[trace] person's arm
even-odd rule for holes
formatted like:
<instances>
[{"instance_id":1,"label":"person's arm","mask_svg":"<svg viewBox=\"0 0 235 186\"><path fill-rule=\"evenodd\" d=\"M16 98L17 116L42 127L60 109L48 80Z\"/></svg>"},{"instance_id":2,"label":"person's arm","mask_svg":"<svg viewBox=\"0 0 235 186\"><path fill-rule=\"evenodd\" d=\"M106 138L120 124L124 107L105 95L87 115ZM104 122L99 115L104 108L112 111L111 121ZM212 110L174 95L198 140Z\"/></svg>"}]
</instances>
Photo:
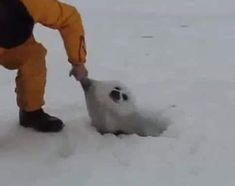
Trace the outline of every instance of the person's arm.
<instances>
[{"instance_id":1,"label":"person's arm","mask_svg":"<svg viewBox=\"0 0 235 186\"><path fill-rule=\"evenodd\" d=\"M24 4L33 18L36 23L42 24L53 29L58 29L63 39L69 62L74 65L83 65L86 61L86 54L85 35L81 17L78 11L74 7L56 0L21 0Z\"/></svg>"}]
</instances>

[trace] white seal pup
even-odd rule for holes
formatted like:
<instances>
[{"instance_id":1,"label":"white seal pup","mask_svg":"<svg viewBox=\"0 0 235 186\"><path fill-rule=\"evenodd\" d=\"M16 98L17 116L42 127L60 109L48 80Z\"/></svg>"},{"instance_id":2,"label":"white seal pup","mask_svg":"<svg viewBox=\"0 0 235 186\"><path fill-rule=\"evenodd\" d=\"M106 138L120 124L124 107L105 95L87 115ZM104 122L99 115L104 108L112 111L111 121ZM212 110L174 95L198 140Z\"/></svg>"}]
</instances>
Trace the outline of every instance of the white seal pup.
<instances>
[{"instance_id":1,"label":"white seal pup","mask_svg":"<svg viewBox=\"0 0 235 186\"><path fill-rule=\"evenodd\" d=\"M159 136L167 127L167 122L162 118L156 118L152 119L146 116L141 112L137 108L135 104L135 100L133 96L126 86L117 81L99 81L86 78L80 81L83 88L85 94L87 109L91 120L91 124L102 134L107 133L112 133L116 135L123 134L137 134L141 136Z\"/></svg>"}]
</instances>

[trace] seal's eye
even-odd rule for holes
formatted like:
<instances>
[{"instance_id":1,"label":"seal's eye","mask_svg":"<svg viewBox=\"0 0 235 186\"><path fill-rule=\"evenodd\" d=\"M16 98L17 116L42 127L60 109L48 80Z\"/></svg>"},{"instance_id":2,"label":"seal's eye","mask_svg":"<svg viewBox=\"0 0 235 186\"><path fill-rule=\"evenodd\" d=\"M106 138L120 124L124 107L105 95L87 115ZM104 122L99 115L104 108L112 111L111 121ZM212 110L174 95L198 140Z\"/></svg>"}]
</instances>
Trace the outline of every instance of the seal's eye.
<instances>
[{"instance_id":1,"label":"seal's eye","mask_svg":"<svg viewBox=\"0 0 235 186\"><path fill-rule=\"evenodd\" d=\"M126 94L122 94L123 100L126 101L129 99L127 95Z\"/></svg>"},{"instance_id":2,"label":"seal's eye","mask_svg":"<svg viewBox=\"0 0 235 186\"><path fill-rule=\"evenodd\" d=\"M119 90L120 92L121 88L117 86L118 87L114 87L114 89Z\"/></svg>"},{"instance_id":3,"label":"seal's eye","mask_svg":"<svg viewBox=\"0 0 235 186\"><path fill-rule=\"evenodd\" d=\"M116 90L112 90L110 94L109 95L111 99L115 102L118 102L120 100L121 96L120 97L120 92Z\"/></svg>"}]
</instances>

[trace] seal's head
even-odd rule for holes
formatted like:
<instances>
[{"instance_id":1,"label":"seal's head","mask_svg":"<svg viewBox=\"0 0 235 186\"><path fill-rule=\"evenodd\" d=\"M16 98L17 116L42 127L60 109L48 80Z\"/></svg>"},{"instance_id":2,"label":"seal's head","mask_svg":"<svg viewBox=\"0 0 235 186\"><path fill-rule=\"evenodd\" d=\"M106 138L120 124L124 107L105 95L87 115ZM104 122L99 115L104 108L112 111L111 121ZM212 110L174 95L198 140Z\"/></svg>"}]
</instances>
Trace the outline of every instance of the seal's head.
<instances>
[{"instance_id":1,"label":"seal's head","mask_svg":"<svg viewBox=\"0 0 235 186\"><path fill-rule=\"evenodd\" d=\"M135 110L135 103L134 105L135 100L133 95L131 93L126 86L117 81L98 81L86 78L82 80L81 79L81 84L84 90L87 99L91 100L92 98L93 102L96 102L102 109L104 113L106 109L107 110L113 113L120 115L127 115L134 112Z\"/></svg>"}]
</instances>

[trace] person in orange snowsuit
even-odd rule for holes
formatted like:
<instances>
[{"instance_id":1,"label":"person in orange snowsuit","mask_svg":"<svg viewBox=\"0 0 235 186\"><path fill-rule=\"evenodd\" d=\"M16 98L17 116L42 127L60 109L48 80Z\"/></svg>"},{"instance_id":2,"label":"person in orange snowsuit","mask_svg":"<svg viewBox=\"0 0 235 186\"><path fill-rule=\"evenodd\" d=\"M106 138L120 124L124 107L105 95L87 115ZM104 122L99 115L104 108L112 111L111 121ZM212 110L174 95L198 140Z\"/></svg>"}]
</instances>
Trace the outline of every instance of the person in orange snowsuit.
<instances>
[{"instance_id":1,"label":"person in orange snowsuit","mask_svg":"<svg viewBox=\"0 0 235 186\"><path fill-rule=\"evenodd\" d=\"M17 69L18 71L16 79L16 87L17 103L19 107L19 124L24 127L29 127L42 132L58 132L62 130L65 124L60 119L45 113L42 107L44 104L44 92L46 81L46 70L45 57L47 52L44 46L36 41L33 35L34 24L39 23L49 28L56 29L60 32L68 56L68 60L72 66L71 74L79 81L87 76L88 72L85 66L86 58L86 54L85 35L82 20L79 12L74 7L56 0L0 0L0 65L8 69L13 70Z\"/></svg>"}]
</instances>

